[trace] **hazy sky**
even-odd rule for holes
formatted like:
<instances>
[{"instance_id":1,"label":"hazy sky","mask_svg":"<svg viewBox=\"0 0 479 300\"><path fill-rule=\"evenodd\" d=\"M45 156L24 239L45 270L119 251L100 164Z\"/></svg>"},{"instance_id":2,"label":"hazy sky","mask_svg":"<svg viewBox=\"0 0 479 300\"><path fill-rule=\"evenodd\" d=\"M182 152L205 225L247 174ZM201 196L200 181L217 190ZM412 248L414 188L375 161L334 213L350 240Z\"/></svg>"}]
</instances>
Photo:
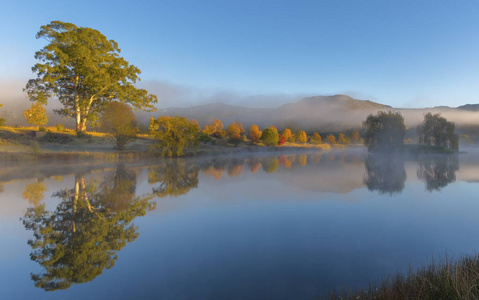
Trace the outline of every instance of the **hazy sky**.
<instances>
[{"instance_id":1,"label":"hazy sky","mask_svg":"<svg viewBox=\"0 0 479 300\"><path fill-rule=\"evenodd\" d=\"M343 93L361 99L367 99L398 107L419 107L441 105L457 106L467 103L479 103L479 1L454 0L446 1L365 0L295 1L267 0L169 1L18 1L2 0L0 12L0 103L10 100L22 94L21 90L27 79L32 77L30 69L35 62L33 54L46 44L46 40L36 40L35 35L41 26L55 19L97 29L109 38L117 41L125 58L140 68L144 84L159 94L160 106L181 106L212 101L222 101L237 104L264 106L275 106L303 95L325 95Z\"/></svg>"}]
</instances>

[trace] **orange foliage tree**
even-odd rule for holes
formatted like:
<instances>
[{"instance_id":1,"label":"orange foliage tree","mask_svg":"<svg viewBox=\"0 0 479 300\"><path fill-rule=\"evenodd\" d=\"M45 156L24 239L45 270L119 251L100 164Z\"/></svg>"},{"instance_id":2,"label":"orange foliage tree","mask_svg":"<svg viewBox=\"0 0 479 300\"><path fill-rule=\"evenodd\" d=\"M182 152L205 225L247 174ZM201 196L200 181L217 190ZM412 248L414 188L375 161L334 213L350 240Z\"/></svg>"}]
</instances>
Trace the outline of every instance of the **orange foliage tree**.
<instances>
[{"instance_id":1,"label":"orange foliage tree","mask_svg":"<svg viewBox=\"0 0 479 300\"><path fill-rule=\"evenodd\" d=\"M227 131L227 135L229 139L229 141L235 144L237 144L241 142L242 140L242 136L244 132L244 129L242 123L239 121L235 121L228 126Z\"/></svg>"},{"instance_id":2,"label":"orange foliage tree","mask_svg":"<svg viewBox=\"0 0 479 300\"><path fill-rule=\"evenodd\" d=\"M311 143L316 144L320 144L322 143L322 139L319 133L317 132L315 132L311 138Z\"/></svg>"},{"instance_id":3,"label":"orange foliage tree","mask_svg":"<svg viewBox=\"0 0 479 300\"><path fill-rule=\"evenodd\" d=\"M212 124L206 125L203 131L204 132L208 134L208 135L212 135L221 130L223 130L224 126L220 119L215 119Z\"/></svg>"},{"instance_id":4,"label":"orange foliage tree","mask_svg":"<svg viewBox=\"0 0 479 300\"><path fill-rule=\"evenodd\" d=\"M261 132L256 124L253 124L250 128L250 137L251 141L255 142L255 143L259 142L262 134L262 130Z\"/></svg>"},{"instance_id":5,"label":"orange foliage tree","mask_svg":"<svg viewBox=\"0 0 479 300\"><path fill-rule=\"evenodd\" d=\"M294 141L294 136L289 128L285 128L283 131L282 135L285 139L288 142L292 142L292 144L295 140Z\"/></svg>"}]
</instances>

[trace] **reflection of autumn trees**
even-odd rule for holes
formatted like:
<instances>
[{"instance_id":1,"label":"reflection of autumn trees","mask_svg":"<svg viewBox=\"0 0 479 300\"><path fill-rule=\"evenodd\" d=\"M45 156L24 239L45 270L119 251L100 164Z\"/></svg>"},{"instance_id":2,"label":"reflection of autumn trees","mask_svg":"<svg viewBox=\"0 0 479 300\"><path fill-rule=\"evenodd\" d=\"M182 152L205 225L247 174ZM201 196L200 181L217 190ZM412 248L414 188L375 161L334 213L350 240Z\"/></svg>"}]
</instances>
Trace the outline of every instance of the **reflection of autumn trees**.
<instances>
[{"instance_id":1,"label":"reflection of autumn trees","mask_svg":"<svg viewBox=\"0 0 479 300\"><path fill-rule=\"evenodd\" d=\"M404 189L406 178L406 173L404 165L404 158L396 156L381 156L369 155L365 162L366 174L364 178L364 182L370 191L378 191L381 193L387 193L391 195L395 193L399 193Z\"/></svg>"},{"instance_id":2,"label":"reflection of autumn trees","mask_svg":"<svg viewBox=\"0 0 479 300\"><path fill-rule=\"evenodd\" d=\"M266 173L272 173L276 172L279 167L279 161L278 157L274 156L270 156L272 157L266 157L261 160L261 162L263 169Z\"/></svg>"},{"instance_id":3,"label":"reflection of autumn trees","mask_svg":"<svg viewBox=\"0 0 479 300\"><path fill-rule=\"evenodd\" d=\"M248 163L251 173L257 173L261 167L261 161L257 158L253 158L249 159Z\"/></svg>"},{"instance_id":4,"label":"reflection of autumn trees","mask_svg":"<svg viewBox=\"0 0 479 300\"><path fill-rule=\"evenodd\" d=\"M228 175L231 177L236 177L240 176L243 172L244 168L244 162L241 160L232 160L228 166Z\"/></svg>"},{"instance_id":5,"label":"reflection of autumn trees","mask_svg":"<svg viewBox=\"0 0 479 300\"><path fill-rule=\"evenodd\" d=\"M457 155L442 155L440 156L430 156L422 158L419 162L419 166L417 172L417 177L420 179L425 181L427 191L439 190L442 188L455 181L456 177L455 173L459 168L459 163Z\"/></svg>"},{"instance_id":6,"label":"reflection of autumn trees","mask_svg":"<svg viewBox=\"0 0 479 300\"><path fill-rule=\"evenodd\" d=\"M298 156L298 161L301 166L305 166L307 164L307 160L308 156L305 154L301 155Z\"/></svg>"},{"instance_id":7,"label":"reflection of autumn trees","mask_svg":"<svg viewBox=\"0 0 479 300\"><path fill-rule=\"evenodd\" d=\"M131 223L136 217L145 215L147 211L152 210L156 203L150 201L152 196L133 197L135 176L120 166L112 177L106 178L99 187L92 182L87 182L84 176L80 174L75 177L75 184L73 188L59 191L53 195L60 198L61 202L54 211L47 211L44 204L28 209L23 219L23 223L27 230L33 230L34 238L28 242L32 248L31 259L43 267L42 273L30 275L36 286L48 291L68 288L73 284L84 283L92 280L114 265L117 258L117 254L127 243L135 240L138 236L137 228ZM119 195L126 192L127 196Z\"/></svg>"},{"instance_id":8,"label":"reflection of autumn trees","mask_svg":"<svg viewBox=\"0 0 479 300\"><path fill-rule=\"evenodd\" d=\"M171 159L166 162L158 166L151 167L149 171L148 182L153 185L153 193L157 196L161 197L172 196L177 196L188 193L192 188L196 188L198 184L198 177L200 169L200 166L192 162L186 161L179 159Z\"/></svg>"},{"instance_id":9,"label":"reflection of autumn trees","mask_svg":"<svg viewBox=\"0 0 479 300\"><path fill-rule=\"evenodd\" d=\"M26 185L25 189L22 194L22 197L30 203L31 205L36 206L40 204L44 197L44 193L46 190L46 186L44 182L34 182L36 183L31 183Z\"/></svg>"}]
</instances>

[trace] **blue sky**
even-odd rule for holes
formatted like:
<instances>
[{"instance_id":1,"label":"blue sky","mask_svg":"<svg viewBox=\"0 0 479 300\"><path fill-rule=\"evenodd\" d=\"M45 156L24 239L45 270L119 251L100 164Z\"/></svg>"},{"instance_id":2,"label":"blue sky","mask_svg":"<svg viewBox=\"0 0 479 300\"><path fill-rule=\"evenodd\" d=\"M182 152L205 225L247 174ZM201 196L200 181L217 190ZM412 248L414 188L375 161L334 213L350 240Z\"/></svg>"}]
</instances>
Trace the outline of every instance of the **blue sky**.
<instances>
[{"instance_id":1,"label":"blue sky","mask_svg":"<svg viewBox=\"0 0 479 300\"><path fill-rule=\"evenodd\" d=\"M398 107L418 107L442 105L456 106L468 103L479 103L479 1L412 1L398 0L364 1L360 0L302 1L180 1L17 1L3 0L0 15L0 104L18 96L27 79L33 76L30 69L35 62L33 54L47 43L43 40L36 40L35 35L41 26L55 19L97 29L109 38L117 41L125 58L142 70L143 85L159 95L160 106L181 106L212 101L220 101L251 106L277 106L298 96L323 95L342 93L361 99L367 99Z\"/></svg>"}]
</instances>

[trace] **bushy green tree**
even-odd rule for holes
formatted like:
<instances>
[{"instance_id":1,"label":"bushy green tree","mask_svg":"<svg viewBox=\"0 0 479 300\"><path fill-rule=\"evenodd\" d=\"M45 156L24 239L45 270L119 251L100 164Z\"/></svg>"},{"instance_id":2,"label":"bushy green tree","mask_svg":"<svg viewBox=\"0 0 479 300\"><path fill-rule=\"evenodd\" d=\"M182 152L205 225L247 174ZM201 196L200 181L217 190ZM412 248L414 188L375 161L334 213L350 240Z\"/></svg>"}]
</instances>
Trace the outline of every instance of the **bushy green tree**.
<instances>
[{"instance_id":1,"label":"bushy green tree","mask_svg":"<svg viewBox=\"0 0 479 300\"><path fill-rule=\"evenodd\" d=\"M419 143L422 144L439 146L458 150L458 137L455 133L455 125L453 122L449 122L438 113L436 114L428 113L424 116L424 120L417 128L417 132L419 136Z\"/></svg>"},{"instance_id":2,"label":"bushy green tree","mask_svg":"<svg viewBox=\"0 0 479 300\"><path fill-rule=\"evenodd\" d=\"M404 124L404 119L400 113L389 111L388 112L380 111L375 115L369 115L363 125L365 129L365 134L364 141L369 150L374 149L389 149L402 146L404 145L404 137L406 128Z\"/></svg>"},{"instance_id":3,"label":"bushy green tree","mask_svg":"<svg viewBox=\"0 0 479 300\"><path fill-rule=\"evenodd\" d=\"M108 39L98 31L87 27L78 27L74 24L57 21L53 21L46 25L42 26L36 37L46 39L49 43L43 48L35 53L35 58L41 61L33 66L32 71L38 76L28 81L25 90L28 94L30 100L44 103L55 96L64 107L55 111L64 117L71 117L75 119L77 132L85 132L87 121L95 121L107 103L114 100L129 103L137 108L154 110L153 103L157 102L156 96L149 94L145 89L138 89L134 85L139 79L140 70L119 56L120 50L116 42Z\"/></svg>"},{"instance_id":4,"label":"bushy green tree","mask_svg":"<svg viewBox=\"0 0 479 300\"><path fill-rule=\"evenodd\" d=\"M149 128L151 135L158 139L158 143L152 148L158 150L165 156L183 156L185 148L191 148L196 149L199 145L199 135L200 129L198 125L191 122L187 119L179 116L174 117L164 116L157 119L151 118Z\"/></svg>"},{"instance_id":5,"label":"bushy green tree","mask_svg":"<svg viewBox=\"0 0 479 300\"><path fill-rule=\"evenodd\" d=\"M103 132L105 132L114 138L116 142L116 147L119 151L124 150L127 143L136 139L137 135L138 129L136 125L136 118L130 106L124 103L119 102L115 101L108 104L108 105L101 115L101 125L100 127Z\"/></svg>"},{"instance_id":6,"label":"bushy green tree","mask_svg":"<svg viewBox=\"0 0 479 300\"><path fill-rule=\"evenodd\" d=\"M274 127L270 127L263 130L260 140L266 145L269 146L274 146L278 145L279 135L277 129Z\"/></svg>"}]
</instances>

